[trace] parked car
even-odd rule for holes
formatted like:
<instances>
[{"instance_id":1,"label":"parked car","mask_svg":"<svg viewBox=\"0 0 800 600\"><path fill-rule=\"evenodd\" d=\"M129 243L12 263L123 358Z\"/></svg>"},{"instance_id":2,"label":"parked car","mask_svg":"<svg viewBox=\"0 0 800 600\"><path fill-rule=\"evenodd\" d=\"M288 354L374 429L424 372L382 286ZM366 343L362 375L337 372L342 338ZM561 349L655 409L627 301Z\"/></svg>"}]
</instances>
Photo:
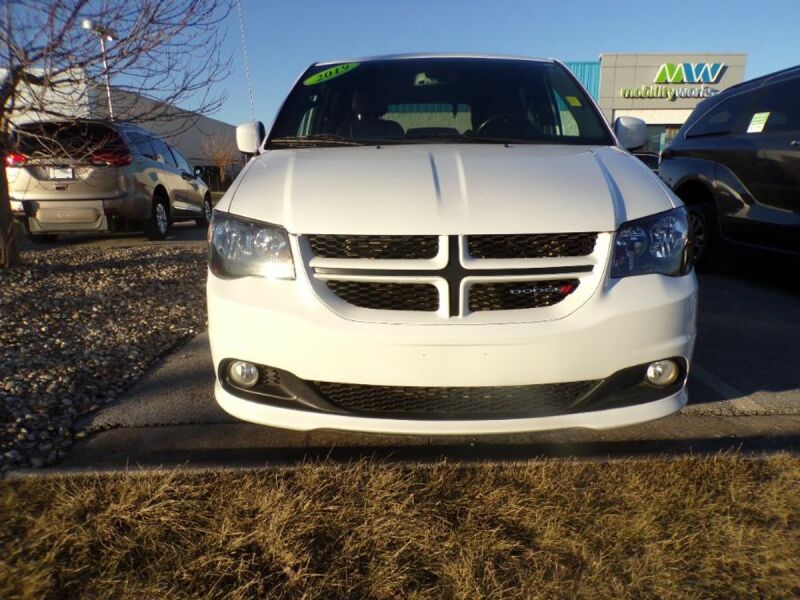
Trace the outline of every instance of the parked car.
<instances>
[{"instance_id":1,"label":"parked car","mask_svg":"<svg viewBox=\"0 0 800 600\"><path fill-rule=\"evenodd\" d=\"M695 338L696 281L688 257L688 219L682 203L648 168L622 148L643 145L645 123L628 117L616 121L616 138L591 98L567 68L557 61L477 56L413 55L311 65L292 89L265 140L259 121L237 128L239 149L254 156L216 207L210 233L208 292L209 331L219 404L231 414L247 421L300 430L323 428L417 434L476 434L578 427L602 429L656 419L679 410L687 401L686 380Z\"/></svg>"},{"instance_id":2,"label":"parked car","mask_svg":"<svg viewBox=\"0 0 800 600\"><path fill-rule=\"evenodd\" d=\"M24 223L30 239L36 242L54 241L59 234L79 232L108 232L127 227L142 227L147 237L153 240L165 239L172 222L194 220L200 226L207 226L211 216L212 205L208 188L189 163L175 148L145 129L129 124L90 120L27 123L17 126L14 132L15 150L8 155L6 162L12 209Z\"/></svg>"},{"instance_id":3,"label":"parked car","mask_svg":"<svg viewBox=\"0 0 800 600\"><path fill-rule=\"evenodd\" d=\"M700 103L672 142L662 153L660 175L688 207L697 261L710 265L722 245L748 246L800 254L800 66L734 86Z\"/></svg>"}]
</instances>

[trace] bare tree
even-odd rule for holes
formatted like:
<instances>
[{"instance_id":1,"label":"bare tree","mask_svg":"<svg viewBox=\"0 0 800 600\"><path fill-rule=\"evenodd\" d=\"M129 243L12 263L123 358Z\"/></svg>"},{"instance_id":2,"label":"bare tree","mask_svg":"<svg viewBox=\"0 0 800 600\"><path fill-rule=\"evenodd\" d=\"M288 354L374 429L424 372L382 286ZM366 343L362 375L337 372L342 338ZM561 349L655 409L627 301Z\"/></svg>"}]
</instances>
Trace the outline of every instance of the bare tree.
<instances>
[{"instance_id":1,"label":"bare tree","mask_svg":"<svg viewBox=\"0 0 800 600\"><path fill-rule=\"evenodd\" d=\"M205 154L213 166L217 167L220 185L223 186L226 178L226 174L229 168L241 161L242 155L236 146L230 141L218 135L213 135L204 139L202 146Z\"/></svg>"},{"instance_id":2,"label":"bare tree","mask_svg":"<svg viewBox=\"0 0 800 600\"><path fill-rule=\"evenodd\" d=\"M13 123L32 120L72 119L88 116L137 122L168 121L175 124L175 133L193 125L191 115L203 115L215 112L226 98L216 91L216 85L229 74L230 58L222 56L221 43L225 33L222 22L230 10L230 0L32 0L2 0L0 10L0 160L3 167L14 147ZM18 261L6 172L4 168L0 183L0 268L16 265ZM110 111L112 92L114 97L113 116Z\"/></svg>"}]
</instances>

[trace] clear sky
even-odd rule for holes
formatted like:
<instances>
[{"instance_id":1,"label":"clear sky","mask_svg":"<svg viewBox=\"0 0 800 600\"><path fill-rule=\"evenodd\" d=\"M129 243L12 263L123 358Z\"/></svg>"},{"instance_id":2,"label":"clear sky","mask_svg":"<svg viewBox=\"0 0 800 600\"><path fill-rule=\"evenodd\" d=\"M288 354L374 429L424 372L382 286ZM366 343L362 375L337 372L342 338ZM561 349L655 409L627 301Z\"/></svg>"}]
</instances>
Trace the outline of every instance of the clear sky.
<instances>
[{"instance_id":1,"label":"clear sky","mask_svg":"<svg viewBox=\"0 0 800 600\"><path fill-rule=\"evenodd\" d=\"M254 90L256 117L268 124L296 78L310 64L317 61L406 52L481 52L557 58L563 60L596 60L602 52L707 52L711 53L742 52L747 53L747 79L800 63L800 0L389 0L241 0ZM228 20L227 46L234 58L233 73L225 85L230 99L215 117L234 124L251 119L239 37L238 15L235 8Z\"/></svg>"}]
</instances>

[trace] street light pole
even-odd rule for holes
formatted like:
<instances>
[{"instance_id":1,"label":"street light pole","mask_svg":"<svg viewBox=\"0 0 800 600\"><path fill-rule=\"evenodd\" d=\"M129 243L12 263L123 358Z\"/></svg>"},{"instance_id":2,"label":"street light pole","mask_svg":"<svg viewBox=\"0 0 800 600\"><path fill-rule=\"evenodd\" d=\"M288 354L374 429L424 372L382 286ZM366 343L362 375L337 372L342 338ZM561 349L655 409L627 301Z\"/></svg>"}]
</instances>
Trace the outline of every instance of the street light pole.
<instances>
[{"instance_id":1,"label":"street light pole","mask_svg":"<svg viewBox=\"0 0 800 600\"><path fill-rule=\"evenodd\" d=\"M105 42L115 40L115 34L109 29L99 25L95 26L90 19L84 19L82 23L82 28L98 35L100 42L104 71L107 100L110 120L114 120L112 101L111 95L110 78L107 59Z\"/></svg>"}]
</instances>

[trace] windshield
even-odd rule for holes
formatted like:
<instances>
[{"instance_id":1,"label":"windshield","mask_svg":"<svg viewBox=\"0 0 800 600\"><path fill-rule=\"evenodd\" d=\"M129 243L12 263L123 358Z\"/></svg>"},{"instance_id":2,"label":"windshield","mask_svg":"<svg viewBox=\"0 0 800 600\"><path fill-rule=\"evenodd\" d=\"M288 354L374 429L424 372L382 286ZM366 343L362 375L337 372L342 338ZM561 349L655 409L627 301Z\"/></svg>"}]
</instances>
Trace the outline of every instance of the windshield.
<instances>
[{"instance_id":1,"label":"windshield","mask_svg":"<svg viewBox=\"0 0 800 600\"><path fill-rule=\"evenodd\" d=\"M296 84L278 115L267 146L275 148L299 145L338 145L449 142L468 143L530 143L612 145L614 141L602 118L584 91L560 64L522 60L466 58L430 58L426 59L382 60L311 67Z\"/></svg>"}]
</instances>

